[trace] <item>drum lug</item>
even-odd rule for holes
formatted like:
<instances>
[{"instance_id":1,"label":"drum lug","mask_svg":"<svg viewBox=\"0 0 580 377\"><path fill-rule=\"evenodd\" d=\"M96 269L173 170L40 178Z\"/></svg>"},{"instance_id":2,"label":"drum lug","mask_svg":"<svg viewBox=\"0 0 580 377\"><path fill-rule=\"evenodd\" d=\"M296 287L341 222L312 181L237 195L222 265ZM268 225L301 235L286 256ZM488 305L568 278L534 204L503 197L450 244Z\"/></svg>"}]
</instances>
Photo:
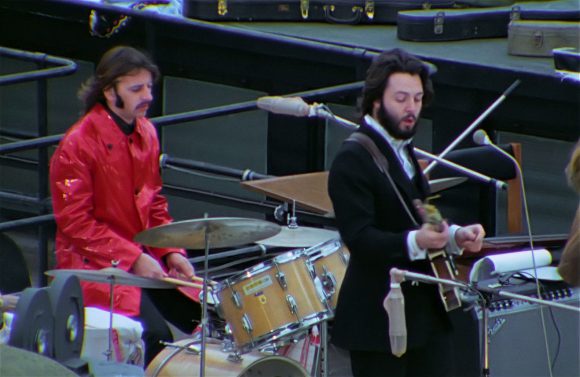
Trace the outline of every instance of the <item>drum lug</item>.
<instances>
[{"instance_id":1,"label":"drum lug","mask_svg":"<svg viewBox=\"0 0 580 377\"><path fill-rule=\"evenodd\" d=\"M239 309L243 308L242 307L242 303L238 292L233 290L232 289L231 298L235 306Z\"/></svg>"},{"instance_id":2,"label":"drum lug","mask_svg":"<svg viewBox=\"0 0 580 377\"><path fill-rule=\"evenodd\" d=\"M335 293L335 289L337 285L336 278L335 278L333 273L328 271L328 269L324 264L323 268L323 272L322 277L323 286L330 292L330 295L333 295Z\"/></svg>"},{"instance_id":3,"label":"drum lug","mask_svg":"<svg viewBox=\"0 0 580 377\"><path fill-rule=\"evenodd\" d=\"M236 352L228 354L227 359L228 361L236 363L240 363L244 360L243 359L240 353Z\"/></svg>"},{"instance_id":4,"label":"drum lug","mask_svg":"<svg viewBox=\"0 0 580 377\"><path fill-rule=\"evenodd\" d=\"M286 299L289 309L292 314L297 315L298 310L296 301L292 295L286 295Z\"/></svg>"},{"instance_id":5,"label":"drum lug","mask_svg":"<svg viewBox=\"0 0 580 377\"><path fill-rule=\"evenodd\" d=\"M275 274L280 286L285 290L287 290L287 283L285 275L283 272L279 272Z\"/></svg>"},{"instance_id":6,"label":"drum lug","mask_svg":"<svg viewBox=\"0 0 580 377\"><path fill-rule=\"evenodd\" d=\"M348 265L349 260L349 256L345 253L342 250L339 255L341 260L344 264L344 265Z\"/></svg>"},{"instance_id":7,"label":"drum lug","mask_svg":"<svg viewBox=\"0 0 580 377\"><path fill-rule=\"evenodd\" d=\"M253 330L253 327L250 318L246 315L248 314L244 314L242 317L242 325L244 329L248 334L252 334Z\"/></svg>"}]
</instances>

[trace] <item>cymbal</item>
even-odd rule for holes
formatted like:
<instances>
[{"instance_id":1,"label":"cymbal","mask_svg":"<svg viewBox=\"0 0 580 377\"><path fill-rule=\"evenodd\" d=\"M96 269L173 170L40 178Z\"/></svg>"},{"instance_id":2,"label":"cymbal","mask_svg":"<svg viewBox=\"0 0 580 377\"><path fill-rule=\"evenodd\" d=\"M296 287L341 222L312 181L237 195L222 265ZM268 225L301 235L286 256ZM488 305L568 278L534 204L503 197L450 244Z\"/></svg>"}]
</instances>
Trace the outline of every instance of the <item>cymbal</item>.
<instances>
[{"instance_id":1,"label":"cymbal","mask_svg":"<svg viewBox=\"0 0 580 377\"><path fill-rule=\"evenodd\" d=\"M466 181L468 177L448 177L450 178L445 178L429 180L430 189L432 194L442 191L460 184Z\"/></svg>"},{"instance_id":2,"label":"cymbal","mask_svg":"<svg viewBox=\"0 0 580 377\"><path fill-rule=\"evenodd\" d=\"M274 198L286 202L295 202L297 206L302 207L310 211L329 216L333 216L333 206L327 191L328 179L328 170L323 172L318 172L294 175L249 181L245 181L241 182L242 187Z\"/></svg>"},{"instance_id":3,"label":"cymbal","mask_svg":"<svg viewBox=\"0 0 580 377\"><path fill-rule=\"evenodd\" d=\"M221 248L242 245L273 236L280 232L280 226L267 221L247 218L201 218L203 219L188 220L164 225L145 230L136 235L134 240L142 244L155 247L176 247L190 249L205 249L205 234L207 230L210 248Z\"/></svg>"},{"instance_id":4,"label":"cymbal","mask_svg":"<svg viewBox=\"0 0 580 377\"><path fill-rule=\"evenodd\" d=\"M267 246L280 247L309 247L333 239L338 239L340 237L338 232L325 229L299 226L295 228L283 227L280 233L272 237L258 241L256 242Z\"/></svg>"},{"instance_id":5,"label":"cymbal","mask_svg":"<svg viewBox=\"0 0 580 377\"><path fill-rule=\"evenodd\" d=\"M98 270L70 269L60 269L50 270L45 272L47 275L55 277L64 275L65 276L72 275L77 276L80 280L118 285L134 286L142 288L165 289L175 288L175 284L166 281L143 277L135 275L115 267L111 267Z\"/></svg>"}]
</instances>

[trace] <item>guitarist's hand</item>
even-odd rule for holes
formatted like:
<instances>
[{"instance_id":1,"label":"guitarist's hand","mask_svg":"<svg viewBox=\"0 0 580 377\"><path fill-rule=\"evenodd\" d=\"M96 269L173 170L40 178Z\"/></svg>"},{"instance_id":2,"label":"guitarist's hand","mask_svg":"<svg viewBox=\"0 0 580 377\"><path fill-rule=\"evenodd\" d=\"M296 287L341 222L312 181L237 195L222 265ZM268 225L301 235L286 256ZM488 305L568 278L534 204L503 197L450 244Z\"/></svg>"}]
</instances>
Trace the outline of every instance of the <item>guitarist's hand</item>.
<instances>
[{"instance_id":1,"label":"guitarist's hand","mask_svg":"<svg viewBox=\"0 0 580 377\"><path fill-rule=\"evenodd\" d=\"M436 229L433 225L427 223L423 224L417 232L415 236L416 241L418 246L423 249L429 249L438 250L443 249L448 242L449 238L449 231L447 223L444 220L439 226L440 229Z\"/></svg>"},{"instance_id":2,"label":"guitarist's hand","mask_svg":"<svg viewBox=\"0 0 580 377\"><path fill-rule=\"evenodd\" d=\"M459 228L455 234L455 240L458 246L464 249L469 252L478 252L481 250L484 236L485 236L485 232L483 228L480 224L474 224Z\"/></svg>"}]
</instances>

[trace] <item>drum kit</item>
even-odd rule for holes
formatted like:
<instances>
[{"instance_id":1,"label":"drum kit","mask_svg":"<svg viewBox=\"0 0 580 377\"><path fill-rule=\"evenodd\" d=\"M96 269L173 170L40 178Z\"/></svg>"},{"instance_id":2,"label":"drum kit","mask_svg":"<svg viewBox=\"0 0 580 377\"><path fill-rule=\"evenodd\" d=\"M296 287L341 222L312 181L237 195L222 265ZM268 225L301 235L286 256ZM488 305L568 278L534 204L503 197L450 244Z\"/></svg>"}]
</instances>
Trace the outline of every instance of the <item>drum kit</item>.
<instances>
[{"instance_id":1,"label":"drum kit","mask_svg":"<svg viewBox=\"0 0 580 377\"><path fill-rule=\"evenodd\" d=\"M158 247L208 248L205 239L216 248L231 247L243 243L254 242L270 246L294 248L298 245L303 247L285 252L212 284L210 290L208 277L203 278L205 289L200 297L209 297L201 303L207 308L208 302L212 304L212 309L225 322L224 339L205 338L204 334L208 333L207 310L202 310L201 341L190 339L168 344L165 350L154 359L145 373L150 376L181 376L186 368L191 375L199 364L199 376L209 375L222 369L245 375L258 372L262 375L274 375L267 371L287 371L282 375L297 376L309 376L304 368L291 359L276 354L278 349L303 337L314 326L333 318L333 313L338 293L348 261L348 251L337 238L337 233L323 229L295 227L281 227L275 224L259 220L236 218L204 218L170 224L147 230L137 235L135 239L141 243ZM301 234L306 240L300 241Z\"/></svg>"}]
</instances>

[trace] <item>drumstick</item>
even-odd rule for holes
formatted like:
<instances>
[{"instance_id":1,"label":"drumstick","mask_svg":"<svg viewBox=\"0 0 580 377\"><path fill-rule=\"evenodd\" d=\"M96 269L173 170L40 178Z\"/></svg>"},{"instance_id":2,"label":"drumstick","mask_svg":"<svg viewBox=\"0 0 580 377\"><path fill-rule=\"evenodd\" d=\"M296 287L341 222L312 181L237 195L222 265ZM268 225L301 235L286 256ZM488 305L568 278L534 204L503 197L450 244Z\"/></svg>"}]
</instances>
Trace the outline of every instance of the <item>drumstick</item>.
<instances>
[{"instance_id":1,"label":"drumstick","mask_svg":"<svg viewBox=\"0 0 580 377\"><path fill-rule=\"evenodd\" d=\"M196 276L195 275L190 279L196 281L201 281L203 283L204 278ZM218 282L208 279L208 284L211 285L216 285L217 283Z\"/></svg>"},{"instance_id":2,"label":"drumstick","mask_svg":"<svg viewBox=\"0 0 580 377\"><path fill-rule=\"evenodd\" d=\"M190 282L174 278L168 277L161 279L166 282L178 285L191 287L201 289L203 288L203 285ZM209 289L213 288L210 286L208 286L208 290Z\"/></svg>"}]
</instances>

